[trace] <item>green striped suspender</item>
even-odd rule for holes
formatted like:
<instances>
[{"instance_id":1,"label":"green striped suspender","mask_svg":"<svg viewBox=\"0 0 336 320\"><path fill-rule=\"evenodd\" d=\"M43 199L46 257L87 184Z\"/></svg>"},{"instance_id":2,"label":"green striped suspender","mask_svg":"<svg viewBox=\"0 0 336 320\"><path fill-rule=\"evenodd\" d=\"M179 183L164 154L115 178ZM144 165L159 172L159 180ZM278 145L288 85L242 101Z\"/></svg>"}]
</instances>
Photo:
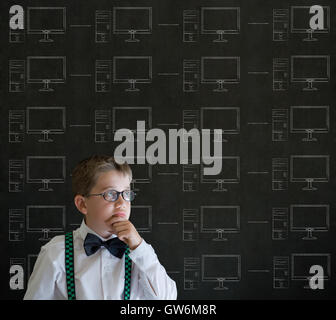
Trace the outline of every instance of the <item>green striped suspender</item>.
<instances>
[{"instance_id":1,"label":"green striped suspender","mask_svg":"<svg viewBox=\"0 0 336 320\"><path fill-rule=\"evenodd\" d=\"M76 300L75 284L74 273L74 267L73 244L73 232L69 232L65 234L65 262L66 276L67 286L68 300ZM125 253L125 270L124 293L124 300L129 300L130 298L131 271L132 262L129 256L130 248L127 246Z\"/></svg>"},{"instance_id":2,"label":"green striped suspender","mask_svg":"<svg viewBox=\"0 0 336 320\"><path fill-rule=\"evenodd\" d=\"M129 256L129 254L130 250L128 246L127 247L125 251L125 273L124 292L124 300L129 300L130 298L130 293L131 275L131 270L132 262Z\"/></svg>"},{"instance_id":3,"label":"green striped suspender","mask_svg":"<svg viewBox=\"0 0 336 320\"><path fill-rule=\"evenodd\" d=\"M65 262L66 276L67 286L68 300L76 300L75 284L74 273L74 266L73 245L73 232L69 232L65 234Z\"/></svg>"}]
</instances>

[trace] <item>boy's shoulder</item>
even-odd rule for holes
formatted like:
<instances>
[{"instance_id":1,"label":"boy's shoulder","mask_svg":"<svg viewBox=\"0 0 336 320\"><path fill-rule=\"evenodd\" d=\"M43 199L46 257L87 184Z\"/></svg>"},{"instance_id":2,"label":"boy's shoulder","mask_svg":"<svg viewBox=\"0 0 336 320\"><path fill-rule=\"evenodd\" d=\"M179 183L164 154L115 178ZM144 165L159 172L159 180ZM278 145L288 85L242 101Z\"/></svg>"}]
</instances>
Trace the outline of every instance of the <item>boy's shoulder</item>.
<instances>
[{"instance_id":1,"label":"boy's shoulder","mask_svg":"<svg viewBox=\"0 0 336 320\"><path fill-rule=\"evenodd\" d=\"M51 261L55 262L59 259L63 257L64 257L64 252L65 246L64 241L65 243L65 235L60 235L53 237L51 240L41 247L41 253L47 256Z\"/></svg>"},{"instance_id":2,"label":"boy's shoulder","mask_svg":"<svg viewBox=\"0 0 336 320\"><path fill-rule=\"evenodd\" d=\"M42 259L45 259L53 264L55 267L63 269L64 268L65 250L65 236L66 232L64 234L55 236L49 240L46 244L41 247L39 256L40 255ZM76 243L75 238L77 239L78 237L78 229L74 230L73 229L74 239L74 251L78 247L79 243Z\"/></svg>"},{"instance_id":3,"label":"boy's shoulder","mask_svg":"<svg viewBox=\"0 0 336 320\"><path fill-rule=\"evenodd\" d=\"M65 235L57 235L59 236L55 236L49 240L46 244L42 246L45 249L55 249L59 247L63 247L64 248Z\"/></svg>"},{"instance_id":4,"label":"boy's shoulder","mask_svg":"<svg viewBox=\"0 0 336 320\"><path fill-rule=\"evenodd\" d=\"M55 253L60 252L64 254L65 246L65 235L67 232L61 235L55 236L51 239L51 240L41 247L41 249L49 252L53 252ZM73 238L77 238L79 234L78 231L78 229L74 229L76 230L73 230Z\"/></svg>"},{"instance_id":5,"label":"boy's shoulder","mask_svg":"<svg viewBox=\"0 0 336 320\"><path fill-rule=\"evenodd\" d=\"M63 247L64 248L65 235L64 234L62 235L55 236L44 245L43 248L48 249L55 249L59 247Z\"/></svg>"}]
</instances>

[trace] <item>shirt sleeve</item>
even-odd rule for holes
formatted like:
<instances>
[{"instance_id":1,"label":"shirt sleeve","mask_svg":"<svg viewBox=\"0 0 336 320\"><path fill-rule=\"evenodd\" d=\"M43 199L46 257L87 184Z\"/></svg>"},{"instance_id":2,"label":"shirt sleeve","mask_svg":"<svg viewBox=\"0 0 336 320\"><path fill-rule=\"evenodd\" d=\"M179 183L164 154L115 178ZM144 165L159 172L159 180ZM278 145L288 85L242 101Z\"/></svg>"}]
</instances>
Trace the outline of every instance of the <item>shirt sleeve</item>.
<instances>
[{"instance_id":1,"label":"shirt sleeve","mask_svg":"<svg viewBox=\"0 0 336 320\"><path fill-rule=\"evenodd\" d=\"M177 300L177 290L175 281L170 278L167 273L164 267L160 263L154 250L150 244L149 244L143 239L139 246L135 249L130 251L129 256L136 265L140 270L140 283L143 287L146 298L150 300Z\"/></svg>"},{"instance_id":2,"label":"shirt sleeve","mask_svg":"<svg viewBox=\"0 0 336 320\"><path fill-rule=\"evenodd\" d=\"M57 294L56 285L56 280L59 275L55 263L52 258L49 252L50 252L51 247L42 246L34 267L33 271L29 279L26 294L25 292L24 300L58 300L59 298Z\"/></svg>"}]
</instances>

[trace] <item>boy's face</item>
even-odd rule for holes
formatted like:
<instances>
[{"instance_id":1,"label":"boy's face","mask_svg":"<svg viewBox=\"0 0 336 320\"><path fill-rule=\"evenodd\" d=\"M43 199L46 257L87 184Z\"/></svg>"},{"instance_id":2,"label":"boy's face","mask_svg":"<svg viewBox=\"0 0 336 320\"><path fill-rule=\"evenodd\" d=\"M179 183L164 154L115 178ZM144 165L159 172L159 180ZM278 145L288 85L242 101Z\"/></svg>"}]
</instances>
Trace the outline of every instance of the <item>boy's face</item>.
<instances>
[{"instance_id":1,"label":"boy's face","mask_svg":"<svg viewBox=\"0 0 336 320\"><path fill-rule=\"evenodd\" d=\"M113 202L106 201L102 196L95 196L83 197L85 204L85 208L83 204L81 212L86 215L86 225L104 238L110 237L112 233L111 227L107 222L112 216L118 214L123 215L123 219L128 220L130 216L131 207L131 203L123 198L121 194L120 194L117 200ZM113 189L119 192L130 189L130 178L128 175L124 175L116 170L111 170L109 171L100 173L97 179L95 186L91 189L90 194L102 193L108 190Z\"/></svg>"}]
</instances>

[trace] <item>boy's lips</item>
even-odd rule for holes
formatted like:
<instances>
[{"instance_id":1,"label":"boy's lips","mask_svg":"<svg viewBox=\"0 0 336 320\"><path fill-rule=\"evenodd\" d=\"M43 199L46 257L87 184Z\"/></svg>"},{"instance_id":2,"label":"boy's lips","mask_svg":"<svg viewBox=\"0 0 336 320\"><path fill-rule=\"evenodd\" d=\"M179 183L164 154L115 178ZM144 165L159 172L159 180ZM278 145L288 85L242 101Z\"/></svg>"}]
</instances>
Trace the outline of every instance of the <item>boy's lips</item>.
<instances>
[{"instance_id":1,"label":"boy's lips","mask_svg":"<svg viewBox=\"0 0 336 320\"><path fill-rule=\"evenodd\" d=\"M115 213L114 214L114 215L121 216L126 216L126 213L124 212L117 212Z\"/></svg>"}]
</instances>

